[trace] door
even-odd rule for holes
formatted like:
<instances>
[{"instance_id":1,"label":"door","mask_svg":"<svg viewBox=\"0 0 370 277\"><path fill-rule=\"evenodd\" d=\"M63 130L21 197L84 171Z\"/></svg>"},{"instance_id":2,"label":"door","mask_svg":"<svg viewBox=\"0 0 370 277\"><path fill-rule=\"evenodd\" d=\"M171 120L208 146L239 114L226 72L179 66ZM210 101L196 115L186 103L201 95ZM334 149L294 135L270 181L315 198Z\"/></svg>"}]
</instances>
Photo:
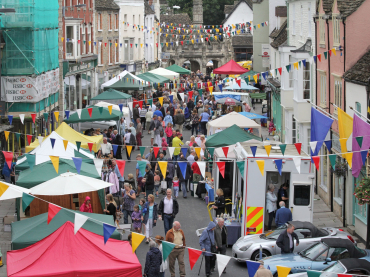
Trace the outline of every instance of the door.
<instances>
[{"instance_id":1,"label":"door","mask_svg":"<svg viewBox=\"0 0 370 277\"><path fill-rule=\"evenodd\" d=\"M311 184L307 183L294 183L293 181L293 185L290 189L290 201L289 201L293 219L295 220L312 222L312 188Z\"/></svg>"}]
</instances>

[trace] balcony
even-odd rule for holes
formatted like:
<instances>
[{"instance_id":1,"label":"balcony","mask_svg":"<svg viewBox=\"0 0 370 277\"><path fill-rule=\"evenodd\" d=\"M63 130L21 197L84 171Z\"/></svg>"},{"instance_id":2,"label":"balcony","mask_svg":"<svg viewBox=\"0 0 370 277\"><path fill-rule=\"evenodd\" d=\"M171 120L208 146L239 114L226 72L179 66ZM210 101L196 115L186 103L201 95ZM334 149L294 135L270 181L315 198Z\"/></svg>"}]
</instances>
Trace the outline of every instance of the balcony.
<instances>
[{"instance_id":1,"label":"balcony","mask_svg":"<svg viewBox=\"0 0 370 277\"><path fill-rule=\"evenodd\" d=\"M293 88L289 88L291 89L281 89L281 105L286 109L293 109L293 94L294 96Z\"/></svg>"},{"instance_id":2,"label":"balcony","mask_svg":"<svg viewBox=\"0 0 370 277\"><path fill-rule=\"evenodd\" d=\"M311 121L311 104L310 104L305 100L299 101L295 99L293 101L293 107L294 111L293 113L295 118L298 123L303 123L307 122L307 123Z\"/></svg>"}]
</instances>

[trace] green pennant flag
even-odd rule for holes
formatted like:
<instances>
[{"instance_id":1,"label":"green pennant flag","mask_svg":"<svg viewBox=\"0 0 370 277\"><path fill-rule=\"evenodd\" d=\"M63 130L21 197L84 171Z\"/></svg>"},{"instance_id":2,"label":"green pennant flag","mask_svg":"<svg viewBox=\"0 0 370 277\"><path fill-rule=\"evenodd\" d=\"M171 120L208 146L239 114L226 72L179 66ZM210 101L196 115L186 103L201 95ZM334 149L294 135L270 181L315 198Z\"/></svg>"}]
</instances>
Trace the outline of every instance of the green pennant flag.
<instances>
[{"instance_id":1,"label":"green pennant flag","mask_svg":"<svg viewBox=\"0 0 370 277\"><path fill-rule=\"evenodd\" d=\"M146 161L138 161L139 169L142 176L146 175L145 174L145 170L147 163ZM141 152L141 149L140 150Z\"/></svg>"},{"instance_id":2,"label":"green pennant flag","mask_svg":"<svg viewBox=\"0 0 370 277\"><path fill-rule=\"evenodd\" d=\"M162 241L162 245L163 257L164 262L168 257L171 252L175 246L175 244L165 241Z\"/></svg>"},{"instance_id":3,"label":"green pennant flag","mask_svg":"<svg viewBox=\"0 0 370 277\"><path fill-rule=\"evenodd\" d=\"M328 51L324 52L324 56L326 60L327 58L328 52L326 52Z\"/></svg>"},{"instance_id":4,"label":"green pennant flag","mask_svg":"<svg viewBox=\"0 0 370 277\"><path fill-rule=\"evenodd\" d=\"M357 137L356 136L356 140L358 144L360 147L361 148L362 147L363 137L361 136Z\"/></svg>"},{"instance_id":5,"label":"green pennant flag","mask_svg":"<svg viewBox=\"0 0 370 277\"><path fill-rule=\"evenodd\" d=\"M46 113L43 113L43 115L46 122L48 119L48 113L44 112Z\"/></svg>"},{"instance_id":6,"label":"green pennant flag","mask_svg":"<svg viewBox=\"0 0 370 277\"><path fill-rule=\"evenodd\" d=\"M254 25L254 29L256 29L256 25Z\"/></svg>"},{"instance_id":7,"label":"green pennant flag","mask_svg":"<svg viewBox=\"0 0 370 277\"><path fill-rule=\"evenodd\" d=\"M284 144L280 144L279 146L283 155L283 157L286 149L286 147L288 145Z\"/></svg>"},{"instance_id":8,"label":"green pennant flag","mask_svg":"<svg viewBox=\"0 0 370 277\"><path fill-rule=\"evenodd\" d=\"M200 89L198 90L200 97L202 97L203 91L203 89Z\"/></svg>"},{"instance_id":9,"label":"green pennant flag","mask_svg":"<svg viewBox=\"0 0 370 277\"><path fill-rule=\"evenodd\" d=\"M277 75L278 73L278 69L275 69L275 76L279 76Z\"/></svg>"},{"instance_id":10,"label":"green pennant flag","mask_svg":"<svg viewBox=\"0 0 370 277\"><path fill-rule=\"evenodd\" d=\"M140 155L143 156L146 148L145 146L139 146L140 151Z\"/></svg>"},{"instance_id":11,"label":"green pennant flag","mask_svg":"<svg viewBox=\"0 0 370 277\"><path fill-rule=\"evenodd\" d=\"M27 155L26 158L28 164L31 170L32 170L35 164L35 157L37 156L33 155Z\"/></svg>"},{"instance_id":12,"label":"green pennant flag","mask_svg":"<svg viewBox=\"0 0 370 277\"><path fill-rule=\"evenodd\" d=\"M135 44L135 45L137 49L138 44Z\"/></svg>"},{"instance_id":13,"label":"green pennant flag","mask_svg":"<svg viewBox=\"0 0 370 277\"><path fill-rule=\"evenodd\" d=\"M287 65L286 68L289 74L290 66L291 65Z\"/></svg>"},{"instance_id":14,"label":"green pennant flag","mask_svg":"<svg viewBox=\"0 0 370 277\"><path fill-rule=\"evenodd\" d=\"M153 103L153 99L148 99L148 102L150 106L151 107Z\"/></svg>"},{"instance_id":15,"label":"green pennant flag","mask_svg":"<svg viewBox=\"0 0 370 277\"><path fill-rule=\"evenodd\" d=\"M245 178L244 175L245 162L243 161L240 161L236 162L236 163L242 176L242 178Z\"/></svg>"},{"instance_id":16,"label":"green pennant flag","mask_svg":"<svg viewBox=\"0 0 370 277\"><path fill-rule=\"evenodd\" d=\"M76 141L76 144L78 152L79 152L80 146L81 146L81 142L80 141Z\"/></svg>"},{"instance_id":17,"label":"green pennant flag","mask_svg":"<svg viewBox=\"0 0 370 277\"><path fill-rule=\"evenodd\" d=\"M207 147L206 149L213 158L214 152L214 147Z\"/></svg>"},{"instance_id":18,"label":"green pennant flag","mask_svg":"<svg viewBox=\"0 0 370 277\"><path fill-rule=\"evenodd\" d=\"M301 61L297 62L299 63L299 67L301 67Z\"/></svg>"},{"instance_id":19,"label":"green pennant flag","mask_svg":"<svg viewBox=\"0 0 370 277\"><path fill-rule=\"evenodd\" d=\"M16 139L18 142L20 139L20 135L22 134L18 133L15 133Z\"/></svg>"},{"instance_id":20,"label":"green pennant flag","mask_svg":"<svg viewBox=\"0 0 370 277\"><path fill-rule=\"evenodd\" d=\"M245 81L247 85L249 85L249 81L248 78L244 78Z\"/></svg>"},{"instance_id":21,"label":"green pennant flag","mask_svg":"<svg viewBox=\"0 0 370 277\"><path fill-rule=\"evenodd\" d=\"M103 112L103 107L100 107L98 108L101 115Z\"/></svg>"},{"instance_id":22,"label":"green pennant flag","mask_svg":"<svg viewBox=\"0 0 370 277\"><path fill-rule=\"evenodd\" d=\"M307 273L308 277L319 277L320 276L322 272L318 271L312 271L308 270Z\"/></svg>"},{"instance_id":23,"label":"green pennant flag","mask_svg":"<svg viewBox=\"0 0 370 277\"><path fill-rule=\"evenodd\" d=\"M162 49L164 44L165 43L161 43Z\"/></svg>"},{"instance_id":24,"label":"green pennant flag","mask_svg":"<svg viewBox=\"0 0 370 277\"><path fill-rule=\"evenodd\" d=\"M329 159L333 169L335 170L336 158L337 155L335 154L331 154L327 156L329 156Z\"/></svg>"},{"instance_id":25,"label":"green pennant flag","mask_svg":"<svg viewBox=\"0 0 370 277\"><path fill-rule=\"evenodd\" d=\"M34 197L25 193L23 193L22 196L22 207L24 213L26 209L34 199Z\"/></svg>"}]
</instances>

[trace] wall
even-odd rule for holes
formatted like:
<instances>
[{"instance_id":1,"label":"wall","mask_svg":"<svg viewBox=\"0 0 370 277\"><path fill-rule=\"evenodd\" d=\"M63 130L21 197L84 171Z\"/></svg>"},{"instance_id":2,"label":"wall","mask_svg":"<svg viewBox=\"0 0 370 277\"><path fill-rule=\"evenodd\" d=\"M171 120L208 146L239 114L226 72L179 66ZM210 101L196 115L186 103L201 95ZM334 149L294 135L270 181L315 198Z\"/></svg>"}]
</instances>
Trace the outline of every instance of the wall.
<instances>
[{"instance_id":1,"label":"wall","mask_svg":"<svg viewBox=\"0 0 370 277\"><path fill-rule=\"evenodd\" d=\"M284 22L285 18L281 19L283 18L278 19L276 16L275 7L280 6L286 6L286 0L276 0L272 1L269 1L269 23L268 21L269 27L269 34L277 27L281 25Z\"/></svg>"},{"instance_id":2,"label":"wall","mask_svg":"<svg viewBox=\"0 0 370 277\"><path fill-rule=\"evenodd\" d=\"M155 62L155 53L157 48L155 44L155 35L156 37L158 32L155 29L156 27L155 16L156 15L152 14L150 15L146 15L145 18L145 25L148 28L144 30L145 41L145 46L144 44L145 50L145 58L146 62L151 63ZM153 34L153 27L156 32L156 34ZM147 47L146 45L147 43L148 45Z\"/></svg>"},{"instance_id":3,"label":"wall","mask_svg":"<svg viewBox=\"0 0 370 277\"><path fill-rule=\"evenodd\" d=\"M261 27L253 31L253 70L259 72L266 71L267 67L262 67L262 44L269 44L269 27ZM253 3L253 26L269 20L269 1L265 0L260 0Z\"/></svg>"},{"instance_id":4,"label":"wall","mask_svg":"<svg viewBox=\"0 0 370 277\"><path fill-rule=\"evenodd\" d=\"M234 11L228 19L223 23L223 27L225 27L237 24L244 23L248 22L253 21L253 12L251 8L244 2L241 2L238 7ZM282 0L278 0L280 1Z\"/></svg>"},{"instance_id":5,"label":"wall","mask_svg":"<svg viewBox=\"0 0 370 277\"><path fill-rule=\"evenodd\" d=\"M367 104L366 106L367 100L367 96L366 87L361 85L356 84L349 82L345 82L347 94L346 97L346 111L352 118L355 112L348 107L356 108L356 102L359 102L361 105L361 114L365 117L367 117Z\"/></svg>"}]
</instances>

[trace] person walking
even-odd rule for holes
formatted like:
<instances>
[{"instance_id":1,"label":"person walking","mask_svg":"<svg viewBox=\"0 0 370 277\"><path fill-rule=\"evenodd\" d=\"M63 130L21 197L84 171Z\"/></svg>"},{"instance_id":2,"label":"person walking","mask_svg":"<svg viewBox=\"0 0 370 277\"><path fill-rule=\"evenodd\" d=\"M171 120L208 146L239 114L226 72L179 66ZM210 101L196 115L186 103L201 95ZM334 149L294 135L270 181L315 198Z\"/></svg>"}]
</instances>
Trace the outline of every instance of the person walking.
<instances>
[{"instance_id":1,"label":"person walking","mask_svg":"<svg viewBox=\"0 0 370 277\"><path fill-rule=\"evenodd\" d=\"M129 148L125 146L132 146L131 152L134 148L135 143L136 145L136 139L134 135L132 134L132 130L130 129L128 129L128 131L125 135L124 140L124 144L126 151L127 160L131 160L131 153L129 153L128 149Z\"/></svg>"},{"instance_id":2,"label":"person walking","mask_svg":"<svg viewBox=\"0 0 370 277\"><path fill-rule=\"evenodd\" d=\"M157 246L155 242L151 240L149 244L150 249L146 255L146 259L144 271L144 276L149 277L160 277L160 269L162 262L162 256L161 252L157 247Z\"/></svg>"},{"instance_id":3,"label":"person walking","mask_svg":"<svg viewBox=\"0 0 370 277\"><path fill-rule=\"evenodd\" d=\"M185 166L183 164L187 165L186 166L184 171L185 175L184 177L183 174L183 173L178 163L177 168L177 176L179 179L183 194L183 198L187 198L187 185L188 181L190 178L190 167L187 162L187 161L182 153L180 155L179 161L181 162L181 166Z\"/></svg>"},{"instance_id":4,"label":"person walking","mask_svg":"<svg viewBox=\"0 0 370 277\"><path fill-rule=\"evenodd\" d=\"M278 191L277 200L278 204L279 203L282 201L286 202L285 203L285 207L289 207L289 195L287 191L289 182L289 180L287 180L284 184L283 183Z\"/></svg>"},{"instance_id":5,"label":"person walking","mask_svg":"<svg viewBox=\"0 0 370 277\"><path fill-rule=\"evenodd\" d=\"M270 232L272 227L271 228L274 216L275 218L275 213L277 209L277 204L276 206L277 198L275 194L274 195L275 186L272 184L271 183L268 187L268 191L266 194L266 209L269 215L268 226L268 232Z\"/></svg>"},{"instance_id":6,"label":"person walking","mask_svg":"<svg viewBox=\"0 0 370 277\"><path fill-rule=\"evenodd\" d=\"M136 194L129 183L124 183L124 190L122 193L123 199L122 210L124 217L124 224L128 224L128 216L130 216L130 218L134 210L135 201L136 197Z\"/></svg>"},{"instance_id":7,"label":"person walking","mask_svg":"<svg viewBox=\"0 0 370 277\"><path fill-rule=\"evenodd\" d=\"M109 204L107 205L106 209L102 210L104 211L106 215L113 215L114 222L116 222L116 216L117 206L116 202L115 202L112 194L107 194L106 196L106 200L107 200Z\"/></svg>"},{"instance_id":8,"label":"person walking","mask_svg":"<svg viewBox=\"0 0 370 277\"><path fill-rule=\"evenodd\" d=\"M227 243L227 229L225 225L224 224L224 220L223 218L219 218L217 222L217 225L214 231L215 241L215 242L217 253L219 253L223 255L226 255ZM224 273L226 273L226 266L223 272Z\"/></svg>"},{"instance_id":9,"label":"person walking","mask_svg":"<svg viewBox=\"0 0 370 277\"><path fill-rule=\"evenodd\" d=\"M291 210L285 207L285 203L286 202L282 201L279 203L280 209L276 211L275 221L277 228L283 225L289 221L292 221L292 215Z\"/></svg>"},{"instance_id":10,"label":"person walking","mask_svg":"<svg viewBox=\"0 0 370 277\"><path fill-rule=\"evenodd\" d=\"M153 115L152 109L151 106L148 110L148 111L145 116L146 124L146 130L148 130L148 134L150 133L149 128L150 127Z\"/></svg>"},{"instance_id":11,"label":"person walking","mask_svg":"<svg viewBox=\"0 0 370 277\"><path fill-rule=\"evenodd\" d=\"M264 268L264 262L265 261L261 260L257 262L261 263L260 264L259 267L254 276L255 277L273 277L271 270Z\"/></svg>"},{"instance_id":12,"label":"person walking","mask_svg":"<svg viewBox=\"0 0 370 277\"><path fill-rule=\"evenodd\" d=\"M147 198L149 194L153 194L154 188L154 176L150 165L147 165L145 169L146 173L146 174L142 180L142 181L145 185L145 191Z\"/></svg>"},{"instance_id":13,"label":"person walking","mask_svg":"<svg viewBox=\"0 0 370 277\"><path fill-rule=\"evenodd\" d=\"M153 118L150 124L149 130L151 135L151 146L153 146L154 140L156 135L156 131L160 126L161 123L158 120L157 115L153 115Z\"/></svg>"},{"instance_id":14,"label":"person walking","mask_svg":"<svg viewBox=\"0 0 370 277\"><path fill-rule=\"evenodd\" d=\"M207 227L202 233L199 239L199 243L202 251L204 251L203 254L205 258L205 268L206 276L209 277L212 271L213 272L214 271L216 258L214 254L212 254L216 252L216 247L214 235L214 231L216 227L216 225L214 222L210 222Z\"/></svg>"},{"instance_id":15,"label":"person walking","mask_svg":"<svg viewBox=\"0 0 370 277\"><path fill-rule=\"evenodd\" d=\"M142 125L142 130L145 130L146 122L146 114L148 110L147 110L146 106L143 106L143 107L140 112L140 122Z\"/></svg>"},{"instance_id":16,"label":"person walking","mask_svg":"<svg viewBox=\"0 0 370 277\"><path fill-rule=\"evenodd\" d=\"M195 134L198 135L199 116L196 110L194 109L191 116L191 124L192 130L191 128L192 134L193 136L195 130Z\"/></svg>"},{"instance_id":17,"label":"person walking","mask_svg":"<svg viewBox=\"0 0 370 277\"><path fill-rule=\"evenodd\" d=\"M183 125L185 121L185 117L182 111L183 110L178 110L176 115L174 117L175 128L177 131L178 129L181 134L183 130Z\"/></svg>"},{"instance_id":18,"label":"person walking","mask_svg":"<svg viewBox=\"0 0 370 277\"><path fill-rule=\"evenodd\" d=\"M297 235L294 231L295 228L294 225L290 224L288 224L287 229L282 232L279 236L276 242L277 246L281 249L281 254L284 254L293 253L294 249L294 238L296 241L296 246L300 245L299 244L299 239Z\"/></svg>"},{"instance_id":19,"label":"person walking","mask_svg":"<svg viewBox=\"0 0 370 277\"><path fill-rule=\"evenodd\" d=\"M140 119L140 117L139 104L136 104L133 110L133 122L136 129L137 122L137 119Z\"/></svg>"},{"instance_id":20,"label":"person walking","mask_svg":"<svg viewBox=\"0 0 370 277\"><path fill-rule=\"evenodd\" d=\"M208 112L204 110L200 115L200 119L201 129L202 134L205 135L207 134L207 127L206 127L208 122L210 118L210 116Z\"/></svg>"},{"instance_id":21,"label":"person walking","mask_svg":"<svg viewBox=\"0 0 370 277\"><path fill-rule=\"evenodd\" d=\"M165 239L165 238L159 235L158 235L156 236L155 237L155 241L157 245L157 246L161 253L163 258L163 250L162 241L166 240ZM160 267L160 277L165 277L165 272L168 266L168 258L165 260L164 261L162 257L162 263Z\"/></svg>"},{"instance_id":22,"label":"person walking","mask_svg":"<svg viewBox=\"0 0 370 277\"><path fill-rule=\"evenodd\" d=\"M166 176L165 180L167 183L167 189L171 189L172 187L173 178L175 173L175 167L171 157L167 158L168 163L167 164Z\"/></svg>"},{"instance_id":23,"label":"person walking","mask_svg":"<svg viewBox=\"0 0 370 277\"><path fill-rule=\"evenodd\" d=\"M136 145L138 146L142 146L142 137L143 129L142 124L140 120L140 118L137 119L136 132ZM137 147L137 151L138 150L141 148Z\"/></svg>"},{"instance_id":24,"label":"person walking","mask_svg":"<svg viewBox=\"0 0 370 277\"><path fill-rule=\"evenodd\" d=\"M184 143L181 140L182 134L177 132L176 137L173 138L172 143L172 147L176 147L175 148L173 155L174 160L177 161L178 159L178 157L181 151L181 147Z\"/></svg>"},{"instance_id":25,"label":"person walking","mask_svg":"<svg viewBox=\"0 0 370 277\"><path fill-rule=\"evenodd\" d=\"M154 202L155 200L153 193L148 195L148 200L145 204L143 210L145 212L142 216L142 221L145 225L145 227L146 243L149 243L150 236L151 238L153 234L153 228L154 226L155 228L158 217L158 204Z\"/></svg>"},{"instance_id":26,"label":"person walking","mask_svg":"<svg viewBox=\"0 0 370 277\"><path fill-rule=\"evenodd\" d=\"M166 235L166 241L172 243L176 245L173 249L169 256L169 266L171 277L175 277L175 268L176 258L178 261L179 269L180 273L180 277L184 277L186 275L185 270L184 256L185 250L186 245L185 236L178 221L174 221L176 222L173 222L173 227L169 230L168 231Z\"/></svg>"},{"instance_id":27,"label":"person walking","mask_svg":"<svg viewBox=\"0 0 370 277\"><path fill-rule=\"evenodd\" d=\"M167 111L167 113L163 120L164 121L166 128L170 122L171 125L173 125L173 119L170 113L170 111Z\"/></svg>"},{"instance_id":28,"label":"person walking","mask_svg":"<svg viewBox=\"0 0 370 277\"><path fill-rule=\"evenodd\" d=\"M225 211L225 200L224 193L222 189L217 189L216 191L216 195L218 196L217 200L213 206L212 206L215 211L216 215L216 217L221 216Z\"/></svg>"},{"instance_id":29,"label":"person walking","mask_svg":"<svg viewBox=\"0 0 370 277\"><path fill-rule=\"evenodd\" d=\"M177 200L172 197L172 191L171 189L167 189L166 193L166 197L165 197L160 201L158 209L159 220L163 219L164 225L165 235L169 231L172 226L174 219L177 214L179 210L179 205L177 201Z\"/></svg>"}]
</instances>

